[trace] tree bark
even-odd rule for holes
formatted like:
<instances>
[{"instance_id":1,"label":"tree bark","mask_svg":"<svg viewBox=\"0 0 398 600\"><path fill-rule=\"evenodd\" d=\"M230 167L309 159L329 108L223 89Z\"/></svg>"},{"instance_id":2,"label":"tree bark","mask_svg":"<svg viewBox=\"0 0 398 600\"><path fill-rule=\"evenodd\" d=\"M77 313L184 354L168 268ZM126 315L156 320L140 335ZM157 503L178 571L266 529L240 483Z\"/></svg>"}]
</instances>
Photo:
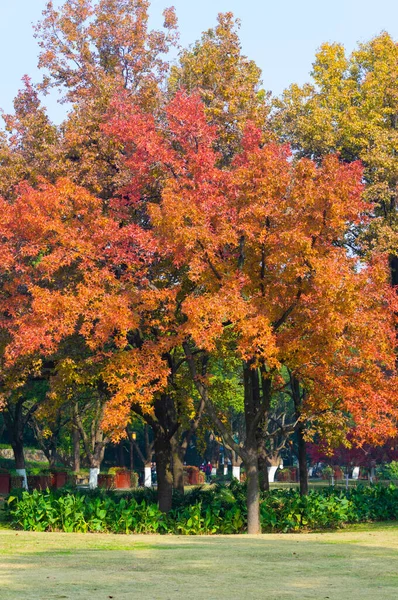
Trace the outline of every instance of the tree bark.
<instances>
[{"instance_id":1,"label":"tree bark","mask_svg":"<svg viewBox=\"0 0 398 600\"><path fill-rule=\"evenodd\" d=\"M298 449L299 475L300 487L300 495L303 496L308 495L308 477L307 460L306 443L304 437L304 428L301 422L297 427Z\"/></svg>"},{"instance_id":2,"label":"tree bark","mask_svg":"<svg viewBox=\"0 0 398 600\"><path fill-rule=\"evenodd\" d=\"M265 451L261 451L262 449L260 444L259 449L258 459L259 479L259 484L261 492L269 492L270 489L268 471L268 462Z\"/></svg>"},{"instance_id":3,"label":"tree bark","mask_svg":"<svg viewBox=\"0 0 398 600\"><path fill-rule=\"evenodd\" d=\"M260 495L258 471L257 444L254 439L252 444L246 444L247 457L245 461L245 465L247 481L247 508L248 534L253 534L255 535L261 533L260 516Z\"/></svg>"},{"instance_id":4,"label":"tree bark","mask_svg":"<svg viewBox=\"0 0 398 600\"><path fill-rule=\"evenodd\" d=\"M260 495L258 465L258 441L256 436L257 428L253 426L256 415L260 405L260 396L258 370L251 368L250 363L245 363L243 368L244 382L244 406L246 430L245 456L244 460L246 472L247 484L247 508L248 530L248 534L257 534L261 533L260 518Z\"/></svg>"},{"instance_id":5,"label":"tree bark","mask_svg":"<svg viewBox=\"0 0 398 600\"><path fill-rule=\"evenodd\" d=\"M11 443L11 445L13 450L15 462L15 468L18 470L24 469L26 468L25 461L23 441L22 440L18 438L16 439L14 438Z\"/></svg>"},{"instance_id":6,"label":"tree bark","mask_svg":"<svg viewBox=\"0 0 398 600\"><path fill-rule=\"evenodd\" d=\"M19 470L26 468L25 463L23 439L24 429L25 423L22 412L23 408L23 400L19 399L14 406L7 405L3 413L6 426L11 445L13 450L15 463L15 468ZM11 410L11 406L13 406L13 410Z\"/></svg>"},{"instance_id":7,"label":"tree bark","mask_svg":"<svg viewBox=\"0 0 398 600\"><path fill-rule=\"evenodd\" d=\"M183 494L184 494L184 468L183 461L180 450L180 444L174 435L171 441L172 455L173 484L174 489Z\"/></svg>"},{"instance_id":8,"label":"tree bark","mask_svg":"<svg viewBox=\"0 0 398 600\"><path fill-rule=\"evenodd\" d=\"M158 502L159 508L161 511L166 513L170 511L172 507L173 474L171 467L171 445L169 437L159 432L155 437L155 445L154 443L157 475Z\"/></svg>"},{"instance_id":9,"label":"tree bark","mask_svg":"<svg viewBox=\"0 0 398 600\"><path fill-rule=\"evenodd\" d=\"M79 472L81 467L80 454L80 435L79 430L75 427L73 427L72 432L73 454L73 471L75 472Z\"/></svg>"},{"instance_id":10,"label":"tree bark","mask_svg":"<svg viewBox=\"0 0 398 600\"><path fill-rule=\"evenodd\" d=\"M296 429L298 441L299 480L300 482L300 496L308 495L308 479L307 460L306 445L304 437L304 424L300 420L302 404L302 401L305 397L305 391L304 389L301 395L299 379L291 376L291 385L297 423Z\"/></svg>"},{"instance_id":11,"label":"tree bark","mask_svg":"<svg viewBox=\"0 0 398 600\"><path fill-rule=\"evenodd\" d=\"M168 512L172 506L173 474L172 469L172 447L171 440L178 430L179 426L175 409L173 398L166 394L162 394L155 402L154 407L156 422L152 425L154 433L154 444L157 475L159 509L163 512Z\"/></svg>"}]
</instances>

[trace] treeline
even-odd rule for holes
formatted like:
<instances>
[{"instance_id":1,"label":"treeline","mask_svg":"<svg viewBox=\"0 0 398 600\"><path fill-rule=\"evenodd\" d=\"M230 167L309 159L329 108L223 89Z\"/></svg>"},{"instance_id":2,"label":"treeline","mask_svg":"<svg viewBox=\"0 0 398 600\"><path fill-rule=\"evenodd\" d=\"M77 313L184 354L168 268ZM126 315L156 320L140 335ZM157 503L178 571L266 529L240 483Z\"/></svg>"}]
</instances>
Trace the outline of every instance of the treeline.
<instances>
[{"instance_id":1,"label":"treeline","mask_svg":"<svg viewBox=\"0 0 398 600\"><path fill-rule=\"evenodd\" d=\"M259 491L268 487L268 468L294 432L297 441L302 495L307 492L306 440L316 437L333 446L347 439L375 444L394 435L397 412L396 343L397 281L397 44L385 33L358 48L349 58L337 43L322 46L314 62L311 85L292 85L279 100L263 91L258 67L241 53L237 23L230 13L218 15L218 24L187 50L180 47L177 62L167 62L167 52L178 44L177 17L172 9L165 10L163 31L149 31L147 0L67 0L58 11L49 2L36 29L44 78L37 86L28 77L14 102L14 114L4 116L6 129L0 146L0 307L1 389L4 417L18 469L24 470L23 430L30 421L44 444L56 443L58 429L68 423L76 452L82 445L93 472L99 469L107 441L122 439L132 418L151 429L142 461L156 460L159 509L167 513L172 507L172 488L183 489L183 459L194 435L201 445L209 429L221 436L235 466L244 461L247 479L247 531L260 532ZM59 128L50 122L39 95L55 88L72 107Z\"/></svg>"}]
</instances>

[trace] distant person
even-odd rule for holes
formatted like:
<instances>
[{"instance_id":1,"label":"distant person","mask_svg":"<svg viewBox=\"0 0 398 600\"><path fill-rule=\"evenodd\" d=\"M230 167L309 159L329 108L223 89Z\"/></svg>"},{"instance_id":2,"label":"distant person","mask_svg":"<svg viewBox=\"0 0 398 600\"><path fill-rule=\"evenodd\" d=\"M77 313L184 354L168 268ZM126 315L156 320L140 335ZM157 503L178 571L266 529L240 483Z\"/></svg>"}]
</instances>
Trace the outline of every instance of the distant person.
<instances>
[{"instance_id":1,"label":"distant person","mask_svg":"<svg viewBox=\"0 0 398 600\"><path fill-rule=\"evenodd\" d=\"M212 466L211 462L210 461L206 464L205 469L205 471L208 484L209 483L211 482Z\"/></svg>"}]
</instances>

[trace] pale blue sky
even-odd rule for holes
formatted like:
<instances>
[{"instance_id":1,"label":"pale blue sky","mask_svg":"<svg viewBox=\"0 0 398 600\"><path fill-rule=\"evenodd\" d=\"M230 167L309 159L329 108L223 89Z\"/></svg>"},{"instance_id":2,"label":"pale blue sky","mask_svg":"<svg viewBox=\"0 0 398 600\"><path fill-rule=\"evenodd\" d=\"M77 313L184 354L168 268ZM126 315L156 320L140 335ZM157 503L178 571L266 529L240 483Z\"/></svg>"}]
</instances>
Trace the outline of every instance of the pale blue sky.
<instances>
[{"instance_id":1,"label":"pale blue sky","mask_svg":"<svg viewBox=\"0 0 398 600\"><path fill-rule=\"evenodd\" d=\"M283 2L274 0L153 0L151 10L154 25L159 26L161 22L160 15L164 7L173 4L176 8L180 23L182 45L187 45L199 38L202 31L215 25L217 13L231 11L242 20L241 36L243 51L248 57L254 59L262 70L264 87L278 96L291 82L303 83L307 81L316 49L325 41L337 41L343 43L350 52L358 42L365 41L385 30L398 40L398 0L287 0ZM20 79L27 72L34 80L38 78L37 65L38 46L33 36L31 24L39 19L46 0L0 0L0 107L7 111L11 110L12 100L20 86ZM55 99L46 99L50 114L58 123L62 118L64 109L56 104Z\"/></svg>"}]
</instances>

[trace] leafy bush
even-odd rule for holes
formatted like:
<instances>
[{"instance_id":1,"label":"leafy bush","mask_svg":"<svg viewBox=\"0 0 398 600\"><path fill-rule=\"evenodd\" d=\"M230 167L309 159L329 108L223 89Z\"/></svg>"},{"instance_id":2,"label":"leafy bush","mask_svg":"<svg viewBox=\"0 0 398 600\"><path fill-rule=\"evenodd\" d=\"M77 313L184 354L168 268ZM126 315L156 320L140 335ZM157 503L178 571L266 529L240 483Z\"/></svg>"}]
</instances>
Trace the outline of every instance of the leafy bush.
<instances>
[{"instance_id":1,"label":"leafy bush","mask_svg":"<svg viewBox=\"0 0 398 600\"><path fill-rule=\"evenodd\" d=\"M122 494L104 490L95 490L84 493L66 489L55 491L34 491L30 493L21 490L9 498L6 507L7 518L13 527L26 530L43 531L135 533L170 533L186 535L243 533L246 529L247 517L245 485L234 480L229 487L218 485L211 488L195 488L185 495L175 494L173 499L174 509L166 515L160 512L156 503L156 491L146 488ZM275 489L261 496L260 511L262 531L282 532L340 527L345 524L364 521L393 520L398 519L398 486L360 486L346 490L327 488L311 491L308 496L301 497L296 489Z\"/></svg>"},{"instance_id":2,"label":"leafy bush","mask_svg":"<svg viewBox=\"0 0 398 600\"><path fill-rule=\"evenodd\" d=\"M377 467L376 474L379 479L392 480L398 480L398 461L393 461L389 463L382 466Z\"/></svg>"}]
</instances>

